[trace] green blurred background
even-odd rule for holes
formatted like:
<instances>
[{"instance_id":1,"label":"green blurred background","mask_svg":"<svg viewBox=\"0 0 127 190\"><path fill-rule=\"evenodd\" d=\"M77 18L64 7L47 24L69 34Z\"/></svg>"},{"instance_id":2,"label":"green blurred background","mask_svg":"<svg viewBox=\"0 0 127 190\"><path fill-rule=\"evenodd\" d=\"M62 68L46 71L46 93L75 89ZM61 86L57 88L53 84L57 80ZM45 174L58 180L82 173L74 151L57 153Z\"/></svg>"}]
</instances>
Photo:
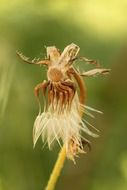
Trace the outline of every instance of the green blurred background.
<instances>
[{"instance_id":1,"label":"green blurred background","mask_svg":"<svg viewBox=\"0 0 127 190\"><path fill-rule=\"evenodd\" d=\"M46 146L43 150L42 145L41 138L33 150L32 137L32 129L35 118L38 113L38 106L33 91L35 85L46 78L46 69L38 66L25 64L20 61L14 51L19 50L29 57L45 57L45 50L44 46L50 46L54 45L61 50L70 43L75 43L81 47L80 55L90 58L98 60L104 67L113 69L108 77L98 77L88 78L85 80L88 92L87 101L88 105L103 111L103 115L96 114L96 119L88 120L101 131L99 139L91 139L92 143L92 151L88 154L76 159L77 163L75 166L71 161L66 161L65 165L60 178L57 184L56 190L114 190L123 190L127 189L127 115L127 39L127 0L63 0L4 0L0 0L0 190L42 190L46 184L59 150L58 145L50 152ZM74 64L82 70L92 68L82 62Z\"/></svg>"}]
</instances>

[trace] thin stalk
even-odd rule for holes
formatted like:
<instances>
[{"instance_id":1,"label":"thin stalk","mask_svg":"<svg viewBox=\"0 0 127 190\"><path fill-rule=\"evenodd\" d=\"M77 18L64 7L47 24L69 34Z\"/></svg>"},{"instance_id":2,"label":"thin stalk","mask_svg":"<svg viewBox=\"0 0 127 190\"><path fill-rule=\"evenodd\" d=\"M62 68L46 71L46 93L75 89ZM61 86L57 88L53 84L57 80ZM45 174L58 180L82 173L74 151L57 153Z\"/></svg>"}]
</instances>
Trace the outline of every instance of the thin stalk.
<instances>
[{"instance_id":1,"label":"thin stalk","mask_svg":"<svg viewBox=\"0 0 127 190\"><path fill-rule=\"evenodd\" d=\"M58 158L56 162L52 172L49 179L48 183L45 189L46 190L53 190L56 184L57 180L60 175L62 169L66 158L66 148L64 144L63 147L62 147L60 152L58 156Z\"/></svg>"}]
</instances>

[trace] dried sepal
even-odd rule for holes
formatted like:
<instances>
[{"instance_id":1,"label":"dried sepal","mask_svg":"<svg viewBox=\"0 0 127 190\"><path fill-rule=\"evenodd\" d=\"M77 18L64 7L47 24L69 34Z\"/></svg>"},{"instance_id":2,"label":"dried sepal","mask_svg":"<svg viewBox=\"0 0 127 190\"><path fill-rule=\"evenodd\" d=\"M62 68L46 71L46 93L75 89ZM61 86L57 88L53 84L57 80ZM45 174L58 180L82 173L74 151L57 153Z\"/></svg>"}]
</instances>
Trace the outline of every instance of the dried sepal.
<instances>
[{"instance_id":1,"label":"dried sepal","mask_svg":"<svg viewBox=\"0 0 127 190\"><path fill-rule=\"evenodd\" d=\"M92 69L92 70L81 73L79 74L82 76L87 76L85 77L91 76L95 76L100 74L105 75L106 75L110 73L110 69L98 68L94 69Z\"/></svg>"},{"instance_id":2,"label":"dried sepal","mask_svg":"<svg viewBox=\"0 0 127 190\"><path fill-rule=\"evenodd\" d=\"M48 59L39 61L40 59L39 57L38 59L34 58L33 60L29 60L31 59L27 57L21 53L17 51L16 52L16 53L19 57L20 59L29 64L33 64L42 65L40 64L44 65L48 65L49 64L49 60Z\"/></svg>"}]
</instances>

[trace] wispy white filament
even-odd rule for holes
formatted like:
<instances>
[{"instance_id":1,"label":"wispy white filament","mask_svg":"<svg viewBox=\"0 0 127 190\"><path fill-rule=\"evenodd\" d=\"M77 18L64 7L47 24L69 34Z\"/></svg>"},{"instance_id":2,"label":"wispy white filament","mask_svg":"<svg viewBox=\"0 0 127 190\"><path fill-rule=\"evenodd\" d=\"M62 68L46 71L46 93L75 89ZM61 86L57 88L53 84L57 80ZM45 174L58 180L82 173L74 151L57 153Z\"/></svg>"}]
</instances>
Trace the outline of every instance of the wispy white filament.
<instances>
[{"instance_id":1,"label":"wispy white filament","mask_svg":"<svg viewBox=\"0 0 127 190\"><path fill-rule=\"evenodd\" d=\"M101 112L87 106L82 106L79 101L77 93L73 99L72 104L70 110L63 108L63 112L61 113L59 113L60 108L58 104L57 109L58 110L53 110L51 104L48 108L46 112L45 110L44 112L39 114L36 119L34 124L33 133L33 139L34 147L39 137L42 136L42 140L46 142L47 141L49 148L50 148L52 144L56 141L58 142L61 147L61 140L68 148L68 143L71 138L74 137L77 142L81 142L81 133L84 132L89 135L93 137L98 137L98 135L92 132L86 125L87 124L90 125L86 120L86 124L84 123L81 118L79 110L82 108L86 114L87 114L93 117L87 110L87 109L92 111Z\"/></svg>"}]
</instances>

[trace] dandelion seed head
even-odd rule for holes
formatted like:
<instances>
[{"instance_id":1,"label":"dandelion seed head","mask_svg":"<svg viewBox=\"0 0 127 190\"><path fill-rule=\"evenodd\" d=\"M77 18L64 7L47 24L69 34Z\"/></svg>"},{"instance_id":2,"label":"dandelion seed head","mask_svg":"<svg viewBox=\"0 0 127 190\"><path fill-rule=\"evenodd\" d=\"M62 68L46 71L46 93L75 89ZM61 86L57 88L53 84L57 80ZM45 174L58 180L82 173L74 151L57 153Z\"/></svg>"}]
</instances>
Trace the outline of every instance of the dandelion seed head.
<instances>
[{"instance_id":1,"label":"dandelion seed head","mask_svg":"<svg viewBox=\"0 0 127 190\"><path fill-rule=\"evenodd\" d=\"M66 46L62 53L54 46L46 47L47 53L47 58L43 60L36 60L30 61L27 57L22 54L17 52L17 54L23 61L27 63L32 64L47 65L47 77L48 81L44 81L36 86L34 91L39 103L39 91L41 90L45 98L47 95L47 101L45 102L44 111L42 112L40 111L34 123L33 134L33 141L34 147L41 135L43 142L47 143L50 150L53 145L56 141L61 147L63 143L66 147L66 153L67 157L75 162L75 157L80 153L85 153L84 146L88 145L90 148L90 143L84 136L84 134L94 137L98 137L98 133L97 135L88 128L91 127L98 132L95 127L85 120L83 122L83 114L89 115L90 117L94 118L94 116L91 112L95 112L102 113L97 110L85 105L86 95L86 89L82 77L93 76L100 74L107 74L111 70L101 68L97 62L93 60L90 60L85 57L78 57L80 47L73 43L67 46ZM73 64L76 59L81 60L96 66L97 68L82 73L78 70L74 68Z\"/></svg>"},{"instance_id":2,"label":"dandelion seed head","mask_svg":"<svg viewBox=\"0 0 127 190\"><path fill-rule=\"evenodd\" d=\"M79 153L86 153L83 149L83 147L81 139L81 134L84 133L94 137L98 137L98 135L92 132L85 124L82 120L81 116L79 111L81 106L79 101L78 94L76 93L74 98L73 99L70 110L69 111L66 107L63 109L63 113L59 112L59 106L56 107L58 108L54 111L51 106L49 106L47 111L42 113L39 115L37 117L34 124L33 135L33 137L34 147L39 137L42 136L42 139L44 143L46 140L50 149L56 140L61 147L61 141L62 139L62 144L66 144L67 157L74 161L74 156L75 156Z\"/></svg>"}]
</instances>

